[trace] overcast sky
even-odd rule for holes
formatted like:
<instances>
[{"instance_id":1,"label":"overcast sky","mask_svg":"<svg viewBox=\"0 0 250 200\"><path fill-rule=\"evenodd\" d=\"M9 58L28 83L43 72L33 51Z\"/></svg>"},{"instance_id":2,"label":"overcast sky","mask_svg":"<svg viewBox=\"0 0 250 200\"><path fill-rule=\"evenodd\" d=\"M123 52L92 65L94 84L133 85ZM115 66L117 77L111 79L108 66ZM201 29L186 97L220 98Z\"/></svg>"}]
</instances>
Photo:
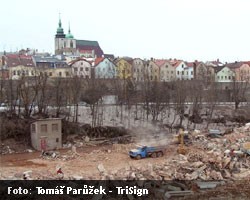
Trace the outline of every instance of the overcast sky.
<instances>
[{"instance_id":1,"label":"overcast sky","mask_svg":"<svg viewBox=\"0 0 250 200\"><path fill-rule=\"evenodd\" d=\"M145 58L177 58L192 61L196 59L205 61L219 59L223 61L250 60L250 1L246 0L21 0L2 0L1 4L0 19L1 23L0 40L0 51L7 50L15 50L28 47L37 49L40 51L54 52L54 38L58 24L59 12L61 13L62 25L66 34L68 30L68 24L70 21L71 31L76 39L91 40L97 40L105 53L111 53L117 56L127 56Z\"/></svg>"}]
</instances>

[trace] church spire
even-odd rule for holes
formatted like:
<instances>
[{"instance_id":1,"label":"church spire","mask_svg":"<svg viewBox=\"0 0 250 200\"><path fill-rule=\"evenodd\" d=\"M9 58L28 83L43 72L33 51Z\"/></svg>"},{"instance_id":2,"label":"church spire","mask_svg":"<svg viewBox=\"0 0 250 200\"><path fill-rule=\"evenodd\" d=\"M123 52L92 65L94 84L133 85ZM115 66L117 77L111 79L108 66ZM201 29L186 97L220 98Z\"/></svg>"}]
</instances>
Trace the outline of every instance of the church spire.
<instances>
[{"instance_id":1,"label":"church spire","mask_svg":"<svg viewBox=\"0 0 250 200\"><path fill-rule=\"evenodd\" d=\"M70 23L69 22L68 35L67 33L66 38L68 38L73 39L74 37L71 33L70 27Z\"/></svg>"},{"instance_id":2,"label":"church spire","mask_svg":"<svg viewBox=\"0 0 250 200\"><path fill-rule=\"evenodd\" d=\"M59 21L56 35L56 38L65 38L65 36L62 26L61 17L59 12Z\"/></svg>"},{"instance_id":3,"label":"church spire","mask_svg":"<svg viewBox=\"0 0 250 200\"><path fill-rule=\"evenodd\" d=\"M62 24L61 21L61 17L59 12L59 27L60 29Z\"/></svg>"},{"instance_id":4,"label":"church spire","mask_svg":"<svg viewBox=\"0 0 250 200\"><path fill-rule=\"evenodd\" d=\"M70 27L70 23L69 21L69 27L68 32L70 35L71 32Z\"/></svg>"}]
</instances>

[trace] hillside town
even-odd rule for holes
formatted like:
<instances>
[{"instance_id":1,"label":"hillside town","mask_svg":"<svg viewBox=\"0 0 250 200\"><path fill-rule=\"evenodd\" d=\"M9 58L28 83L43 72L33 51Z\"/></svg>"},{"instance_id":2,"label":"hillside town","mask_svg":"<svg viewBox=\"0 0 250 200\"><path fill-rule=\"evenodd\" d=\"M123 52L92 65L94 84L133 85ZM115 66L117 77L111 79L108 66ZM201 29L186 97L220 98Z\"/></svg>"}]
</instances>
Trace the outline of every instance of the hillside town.
<instances>
[{"instance_id":1,"label":"hillside town","mask_svg":"<svg viewBox=\"0 0 250 200\"><path fill-rule=\"evenodd\" d=\"M1 52L0 61L0 106L1 134L0 158L1 162L0 180L126 180L139 181L154 180L156 185L148 187L151 193L150 199L167 199L171 198L198 199L219 199L228 194L231 199L249 199L249 194L250 162L250 61L222 62L218 59L211 61L189 61L177 58L140 58L122 57L103 51L98 41L80 40L74 38L72 26L65 32L60 17L54 40L54 53L42 53L35 49L22 49L16 52ZM139 199L132 195L127 195L127 199ZM192 181L191 185L185 181Z\"/></svg>"},{"instance_id":2,"label":"hillside town","mask_svg":"<svg viewBox=\"0 0 250 200\"><path fill-rule=\"evenodd\" d=\"M116 57L112 54L105 54L97 41L81 40L74 39L70 26L66 35L62 26L61 18L59 20L58 26L55 37L55 51L53 55L46 53L40 53L34 49L22 49L16 52L2 52L0 63L1 71L0 76L1 80L11 79L14 80L21 79L23 76L28 77L34 77L42 75L51 78L68 78L76 76L85 79L131 79L134 83L147 81L169 82L179 80L198 80L218 82L232 82L245 81L249 79L250 61L236 61L232 63L222 63L219 59L212 61L186 61L179 58L166 58L168 59L152 58L148 59L142 58Z\"/></svg>"}]
</instances>

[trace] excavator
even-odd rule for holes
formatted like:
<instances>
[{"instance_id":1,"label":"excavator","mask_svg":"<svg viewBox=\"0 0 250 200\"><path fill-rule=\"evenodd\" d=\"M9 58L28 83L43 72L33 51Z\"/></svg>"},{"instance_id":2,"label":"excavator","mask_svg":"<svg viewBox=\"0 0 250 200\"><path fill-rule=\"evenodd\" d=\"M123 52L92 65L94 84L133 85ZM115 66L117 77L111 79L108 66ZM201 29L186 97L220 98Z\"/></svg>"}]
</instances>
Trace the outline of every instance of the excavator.
<instances>
[{"instance_id":1,"label":"excavator","mask_svg":"<svg viewBox=\"0 0 250 200\"><path fill-rule=\"evenodd\" d=\"M186 145L185 147L184 140L184 133L182 127L179 131L178 139L179 145L177 151L180 155L181 154L185 155L187 152Z\"/></svg>"}]
</instances>

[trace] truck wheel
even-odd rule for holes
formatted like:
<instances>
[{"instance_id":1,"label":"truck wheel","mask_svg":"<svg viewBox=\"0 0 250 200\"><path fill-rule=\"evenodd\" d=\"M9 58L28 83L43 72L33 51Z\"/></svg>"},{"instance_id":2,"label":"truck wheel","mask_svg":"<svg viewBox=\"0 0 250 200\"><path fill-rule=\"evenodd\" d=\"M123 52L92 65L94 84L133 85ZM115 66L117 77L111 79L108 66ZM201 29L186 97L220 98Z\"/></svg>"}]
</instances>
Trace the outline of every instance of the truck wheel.
<instances>
[{"instance_id":1,"label":"truck wheel","mask_svg":"<svg viewBox=\"0 0 250 200\"><path fill-rule=\"evenodd\" d=\"M152 153L151 157L153 158L157 158L155 157L157 156L155 152L153 153Z\"/></svg>"},{"instance_id":2,"label":"truck wheel","mask_svg":"<svg viewBox=\"0 0 250 200\"><path fill-rule=\"evenodd\" d=\"M157 157L162 157L163 156L163 152L159 151L161 152L157 152Z\"/></svg>"},{"instance_id":3,"label":"truck wheel","mask_svg":"<svg viewBox=\"0 0 250 200\"><path fill-rule=\"evenodd\" d=\"M136 158L137 160L141 159L141 155L137 155Z\"/></svg>"}]
</instances>

